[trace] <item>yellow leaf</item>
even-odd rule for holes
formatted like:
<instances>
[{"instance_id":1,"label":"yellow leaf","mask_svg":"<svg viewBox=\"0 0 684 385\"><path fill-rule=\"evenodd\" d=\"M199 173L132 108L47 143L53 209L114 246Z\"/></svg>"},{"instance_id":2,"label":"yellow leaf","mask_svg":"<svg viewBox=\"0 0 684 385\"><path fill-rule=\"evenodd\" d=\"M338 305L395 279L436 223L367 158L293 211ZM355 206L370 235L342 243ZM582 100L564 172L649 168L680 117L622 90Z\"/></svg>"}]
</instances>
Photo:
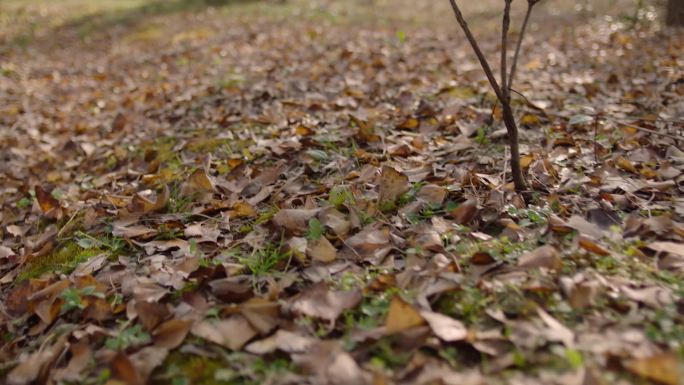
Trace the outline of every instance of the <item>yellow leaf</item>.
<instances>
[{"instance_id":1,"label":"yellow leaf","mask_svg":"<svg viewBox=\"0 0 684 385\"><path fill-rule=\"evenodd\" d=\"M394 296L391 302L385 325L388 333L395 333L421 325L426 322L421 316L417 310L403 300L398 296Z\"/></svg>"},{"instance_id":2,"label":"yellow leaf","mask_svg":"<svg viewBox=\"0 0 684 385\"><path fill-rule=\"evenodd\" d=\"M522 117L521 122L522 125L536 125L541 123L541 121L539 117L535 115L531 114L527 114Z\"/></svg>"},{"instance_id":3,"label":"yellow leaf","mask_svg":"<svg viewBox=\"0 0 684 385\"><path fill-rule=\"evenodd\" d=\"M668 352L645 358L632 360L626 363L627 369L636 374L644 378L668 385L681 385L682 373L678 357L674 353Z\"/></svg>"},{"instance_id":4,"label":"yellow leaf","mask_svg":"<svg viewBox=\"0 0 684 385\"><path fill-rule=\"evenodd\" d=\"M617 167L618 167L622 169L631 173L638 174L638 172L636 168L632 162L627 159L623 157L618 157L615 162Z\"/></svg>"},{"instance_id":5,"label":"yellow leaf","mask_svg":"<svg viewBox=\"0 0 684 385\"><path fill-rule=\"evenodd\" d=\"M193 191L212 192L214 191L214 186L212 182L209 177L203 169L197 169L189 178L187 184L188 188Z\"/></svg>"}]
</instances>

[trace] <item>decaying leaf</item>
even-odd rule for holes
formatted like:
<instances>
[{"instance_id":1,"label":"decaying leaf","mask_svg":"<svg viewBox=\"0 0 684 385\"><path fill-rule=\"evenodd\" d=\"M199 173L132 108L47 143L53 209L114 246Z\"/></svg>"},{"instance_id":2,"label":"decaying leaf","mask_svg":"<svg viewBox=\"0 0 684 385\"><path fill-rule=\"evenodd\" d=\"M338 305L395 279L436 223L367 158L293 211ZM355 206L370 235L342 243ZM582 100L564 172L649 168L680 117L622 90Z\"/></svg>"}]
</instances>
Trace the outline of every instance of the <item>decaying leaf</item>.
<instances>
[{"instance_id":1,"label":"decaying leaf","mask_svg":"<svg viewBox=\"0 0 684 385\"><path fill-rule=\"evenodd\" d=\"M395 202L399 196L407 192L410 188L408 177L404 174L389 166L383 166L380 178L378 203L381 207L386 204Z\"/></svg>"},{"instance_id":2,"label":"decaying leaf","mask_svg":"<svg viewBox=\"0 0 684 385\"><path fill-rule=\"evenodd\" d=\"M518 266L521 268L537 268L541 267L550 269L559 270L563 267L563 262L559 252L554 246L546 245L526 253L521 256L518 262Z\"/></svg>"},{"instance_id":3,"label":"decaying leaf","mask_svg":"<svg viewBox=\"0 0 684 385\"><path fill-rule=\"evenodd\" d=\"M277 212L273 218L273 222L277 225L298 234L304 234L308 229L308 221L320 211L317 209L283 209Z\"/></svg>"},{"instance_id":4,"label":"decaying leaf","mask_svg":"<svg viewBox=\"0 0 684 385\"><path fill-rule=\"evenodd\" d=\"M644 378L668 385L680 385L684 375L682 371L680 358L674 353L666 352L649 357L640 359L629 360L625 364L628 370Z\"/></svg>"},{"instance_id":5,"label":"decaying leaf","mask_svg":"<svg viewBox=\"0 0 684 385\"><path fill-rule=\"evenodd\" d=\"M314 240L310 240L306 249L307 255L309 255L313 260L326 263L331 262L335 260L337 255L337 251L335 247L324 237L319 238Z\"/></svg>"},{"instance_id":6,"label":"decaying leaf","mask_svg":"<svg viewBox=\"0 0 684 385\"><path fill-rule=\"evenodd\" d=\"M469 200L462 203L456 208L450 212L450 216L459 224L467 224L471 222L475 217L478 211L478 206L477 201L473 200Z\"/></svg>"},{"instance_id":7,"label":"decaying leaf","mask_svg":"<svg viewBox=\"0 0 684 385\"><path fill-rule=\"evenodd\" d=\"M184 320L172 319L160 325L155 330L153 334L155 345L162 348L171 350L179 346L184 340L190 329L192 322Z\"/></svg>"},{"instance_id":8,"label":"decaying leaf","mask_svg":"<svg viewBox=\"0 0 684 385\"><path fill-rule=\"evenodd\" d=\"M389 310L385 324L388 333L394 333L402 331L424 324L425 320L417 310L398 296L394 296L391 301ZM436 317L432 317L433 323L437 323ZM440 333L447 335L446 331L442 329ZM429 316L433 315L431 312Z\"/></svg>"},{"instance_id":9,"label":"decaying leaf","mask_svg":"<svg viewBox=\"0 0 684 385\"><path fill-rule=\"evenodd\" d=\"M213 343L223 346L232 350L237 350L243 347L247 342L258 334L258 331L252 327L248 321L242 315L235 315L230 318L222 320L204 320L193 325L191 330L192 334Z\"/></svg>"},{"instance_id":10,"label":"decaying leaf","mask_svg":"<svg viewBox=\"0 0 684 385\"><path fill-rule=\"evenodd\" d=\"M468 330L463 323L450 317L438 313L427 311L421 311L419 314L429 325L435 334L436 335L443 340L448 342L464 340L468 335Z\"/></svg>"},{"instance_id":11,"label":"decaying leaf","mask_svg":"<svg viewBox=\"0 0 684 385\"><path fill-rule=\"evenodd\" d=\"M298 298L292 304L292 310L299 313L313 317L325 319L332 321L336 320L343 311L354 307L361 301L362 295L358 290L346 291L330 291L325 284L321 283L314 286L307 290Z\"/></svg>"}]
</instances>

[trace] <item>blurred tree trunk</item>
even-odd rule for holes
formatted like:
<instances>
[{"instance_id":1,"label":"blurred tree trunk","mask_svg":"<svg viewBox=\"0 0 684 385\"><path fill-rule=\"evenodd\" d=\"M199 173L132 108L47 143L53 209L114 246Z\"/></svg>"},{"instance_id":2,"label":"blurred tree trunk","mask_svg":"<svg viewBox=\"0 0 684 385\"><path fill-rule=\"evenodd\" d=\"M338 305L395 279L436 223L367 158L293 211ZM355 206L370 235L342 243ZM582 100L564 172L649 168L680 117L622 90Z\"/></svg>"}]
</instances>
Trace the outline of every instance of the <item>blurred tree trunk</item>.
<instances>
[{"instance_id":1,"label":"blurred tree trunk","mask_svg":"<svg viewBox=\"0 0 684 385\"><path fill-rule=\"evenodd\" d=\"M668 0L667 11L667 24L671 26L684 26L684 0Z\"/></svg>"}]
</instances>

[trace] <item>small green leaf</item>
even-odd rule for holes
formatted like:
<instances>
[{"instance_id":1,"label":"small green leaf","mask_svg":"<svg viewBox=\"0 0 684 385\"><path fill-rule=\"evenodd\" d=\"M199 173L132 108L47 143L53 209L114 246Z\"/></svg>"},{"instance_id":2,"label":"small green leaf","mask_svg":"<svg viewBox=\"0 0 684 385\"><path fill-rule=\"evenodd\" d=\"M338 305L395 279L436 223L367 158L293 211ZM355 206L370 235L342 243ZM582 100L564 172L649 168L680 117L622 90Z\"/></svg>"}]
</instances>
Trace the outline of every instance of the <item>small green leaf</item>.
<instances>
[{"instance_id":1,"label":"small green leaf","mask_svg":"<svg viewBox=\"0 0 684 385\"><path fill-rule=\"evenodd\" d=\"M306 151L306 154L310 156L314 159L318 161L323 161L328 159L329 158L328 154L324 151L316 149L313 149Z\"/></svg>"},{"instance_id":2,"label":"small green leaf","mask_svg":"<svg viewBox=\"0 0 684 385\"><path fill-rule=\"evenodd\" d=\"M584 363L583 357L581 353L579 351L569 348L568 347L565 351L566 357L573 369L577 369L582 367Z\"/></svg>"},{"instance_id":3,"label":"small green leaf","mask_svg":"<svg viewBox=\"0 0 684 385\"><path fill-rule=\"evenodd\" d=\"M73 288L70 288L63 291L60 296L64 301L61 308L62 312L68 312L72 310L77 309L81 310L85 308L84 307L81 302L81 296L78 290Z\"/></svg>"},{"instance_id":4,"label":"small green leaf","mask_svg":"<svg viewBox=\"0 0 684 385\"><path fill-rule=\"evenodd\" d=\"M307 234L307 238L311 240L315 240L319 239L323 236L324 232L324 228L320 222L317 218L314 217L309 220L309 229Z\"/></svg>"},{"instance_id":5,"label":"small green leaf","mask_svg":"<svg viewBox=\"0 0 684 385\"><path fill-rule=\"evenodd\" d=\"M17 207L17 208L21 209L30 207L32 204L32 200L26 197L24 197L18 201L16 205Z\"/></svg>"},{"instance_id":6,"label":"small green leaf","mask_svg":"<svg viewBox=\"0 0 684 385\"><path fill-rule=\"evenodd\" d=\"M96 242L93 240L89 238L80 238L76 240L76 243L82 248L87 250L96 247Z\"/></svg>"}]
</instances>

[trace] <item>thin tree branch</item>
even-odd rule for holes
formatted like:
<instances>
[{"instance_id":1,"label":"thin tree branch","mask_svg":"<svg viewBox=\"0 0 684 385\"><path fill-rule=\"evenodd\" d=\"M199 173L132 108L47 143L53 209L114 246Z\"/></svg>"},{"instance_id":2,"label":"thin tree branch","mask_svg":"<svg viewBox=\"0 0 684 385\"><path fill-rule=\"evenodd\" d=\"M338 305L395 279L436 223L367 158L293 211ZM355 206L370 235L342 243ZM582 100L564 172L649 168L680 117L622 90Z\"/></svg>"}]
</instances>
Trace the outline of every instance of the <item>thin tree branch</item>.
<instances>
[{"instance_id":1,"label":"thin tree branch","mask_svg":"<svg viewBox=\"0 0 684 385\"><path fill-rule=\"evenodd\" d=\"M510 90L513 86L514 79L516 74L518 60L521 49L522 44L527 28L534 5L539 1L528 1L528 6L527 10L521 29L516 46L516 48L507 85L504 87Z\"/></svg>"},{"instance_id":2,"label":"thin tree branch","mask_svg":"<svg viewBox=\"0 0 684 385\"><path fill-rule=\"evenodd\" d=\"M508 37L510 26L510 13L512 0L505 0L505 4L502 24L501 65L501 84L503 88L502 91L503 96L507 101L510 100L510 93L508 84L507 79L507 73L508 69L507 62L508 49L507 47Z\"/></svg>"},{"instance_id":3,"label":"thin tree branch","mask_svg":"<svg viewBox=\"0 0 684 385\"><path fill-rule=\"evenodd\" d=\"M463 15L455 0L450 0L451 5L458 23L459 23L475 53L478 58L491 86L500 102L504 103L504 98L500 87L496 79L486 58L480 48Z\"/></svg>"}]
</instances>

